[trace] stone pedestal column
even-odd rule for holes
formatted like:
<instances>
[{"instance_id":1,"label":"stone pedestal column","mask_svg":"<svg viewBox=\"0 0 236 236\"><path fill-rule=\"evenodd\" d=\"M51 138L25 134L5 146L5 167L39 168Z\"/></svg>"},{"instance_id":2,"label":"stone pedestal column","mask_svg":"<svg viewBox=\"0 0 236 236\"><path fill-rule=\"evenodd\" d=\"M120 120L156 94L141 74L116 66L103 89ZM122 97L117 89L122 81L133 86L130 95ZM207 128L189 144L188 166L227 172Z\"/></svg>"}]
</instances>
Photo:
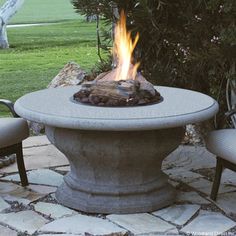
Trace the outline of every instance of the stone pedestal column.
<instances>
[{"instance_id":1,"label":"stone pedestal column","mask_svg":"<svg viewBox=\"0 0 236 236\"><path fill-rule=\"evenodd\" d=\"M183 128L177 128L143 131L95 131L77 130L58 128L47 126L46 131L47 136L52 143L67 157L70 163L71 171L64 178L64 182L58 189L56 193L56 197L59 202L68 207L91 213L125 213L150 212L166 206L174 202L175 192L174 188L167 182L168 178L161 170L161 165L164 158L178 147L183 136L184 132Z\"/></svg>"}]
</instances>

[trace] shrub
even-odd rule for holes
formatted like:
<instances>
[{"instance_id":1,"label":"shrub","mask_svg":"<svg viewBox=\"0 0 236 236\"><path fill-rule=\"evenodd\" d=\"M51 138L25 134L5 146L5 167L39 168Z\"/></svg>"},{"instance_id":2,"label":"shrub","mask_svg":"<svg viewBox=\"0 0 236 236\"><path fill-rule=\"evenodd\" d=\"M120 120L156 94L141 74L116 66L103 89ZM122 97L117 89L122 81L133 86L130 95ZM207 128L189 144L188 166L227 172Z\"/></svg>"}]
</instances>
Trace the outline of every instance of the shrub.
<instances>
[{"instance_id":1,"label":"shrub","mask_svg":"<svg viewBox=\"0 0 236 236\"><path fill-rule=\"evenodd\" d=\"M116 0L112 1L104 0L90 1L72 0L73 5L80 14L89 15L94 14L102 16L106 23L111 25L118 19L114 13L114 5L119 10L124 9L127 15L127 25L133 34L140 33L140 39L135 51L135 55L136 59L141 61L141 66L140 68L147 79L156 84L161 85L176 86L196 90L211 95L216 98L223 104L225 100L224 96L225 82L228 78L235 79L236 32L235 20L236 10L236 0L174 0L170 1L166 0ZM105 38L111 38L111 33L106 32Z\"/></svg>"}]
</instances>

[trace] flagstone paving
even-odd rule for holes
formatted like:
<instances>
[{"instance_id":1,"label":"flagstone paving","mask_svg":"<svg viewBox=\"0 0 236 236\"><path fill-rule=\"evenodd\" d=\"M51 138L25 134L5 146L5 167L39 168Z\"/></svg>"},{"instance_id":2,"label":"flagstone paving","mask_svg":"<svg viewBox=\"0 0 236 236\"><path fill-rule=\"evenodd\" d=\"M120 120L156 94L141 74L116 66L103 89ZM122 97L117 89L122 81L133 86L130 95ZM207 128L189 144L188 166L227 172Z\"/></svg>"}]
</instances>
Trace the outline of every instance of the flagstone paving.
<instances>
[{"instance_id":1,"label":"flagstone paving","mask_svg":"<svg viewBox=\"0 0 236 236\"><path fill-rule=\"evenodd\" d=\"M222 209L222 210L228 214L235 214L236 216L236 192L233 192L229 193L219 194L217 200L217 206Z\"/></svg>"},{"instance_id":2,"label":"flagstone paving","mask_svg":"<svg viewBox=\"0 0 236 236\"><path fill-rule=\"evenodd\" d=\"M16 213L15 212L11 213L4 214L0 214L0 222L6 224L15 229L19 231L24 232L31 234L35 233L35 232L49 221L35 212L33 211L28 210L26 211L20 211Z\"/></svg>"},{"instance_id":3,"label":"flagstone paving","mask_svg":"<svg viewBox=\"0 0 236 236\"><path fill-rule=\"evenodd\" d=\"M1 226L0 224L0 236L17 236L18 232L17 234L17 231L12 230L7 227Z\"/></svg>"},{"instance_id":4,"label":"flagstone paving","mask_svg":"<svg viewBox=\"0 0 236 236\"><path fill-rule=\"evenodd\" d=\"M191 222L181 230L182 232L187 233L192 233L195 235L218 235L223 233L228 229L233 227L236 226L236 223L228 218L224 216L220 213L211 212L207 211L200 211L199 215Z\"/></svg>"},{"instance_id":5,"label":"flagstone paving","mask_svg":"<svg viewBox=\"0 0 236 236\"><path fill-rule=\"evenodd\" d=\"M0 212L1 212L6 209L10 207L10 206L1 196L0 199Z\"/></svg>"},{"instance_id":6,"label":"flagstone paving","mask_svg":"<svg viewBox=\"0 0 236 236\"><path fill-rule=\"evenodd\" d=\"M196 192L191 191L187 192L179 191L176 198L176 203L181 203L185 202L185 203L187 202L195 204L210 204L210 202L206 199L202 197Z\"/></svg>"},{"instance_id":7,"label":"flagstone paving","mask_svg":"<svg viewBox=\"0 0 236 236\"><path fill-rule=\"evenodd\" d=\"M198 205L189 204L186 204L182 205L173 205L160 210L156 211L151 214L155 214L153 215L158 216L163 219L174 224L179 225L184 225L200 208L200 206Z\"/></svg>"},{"instance_id":8,"label":"flagstone paving","mask_svg":"<svg viewBox=\"0 0 236 236\"><path fill-rule=\"evenodd\" d=\"M77 214L79 214L75 211L58 204L54 204L43 202L39 202L33 205L35 210L36 211L43 214L48 216L54 219L63 218L61 217L69 216Z\"/></svg>"},{"instance_id":9,"label":"flagstone paving","mask_svg":"<svg viewBox=\"0 0 236 236\"><path fill-rule=\"evenodd\" d=\"M197 173L187 170L186 170L183 168L174 168L170 169L164 170L165 173L169 175L169 177L179 181L182 181L186 183L193 181L200 178L203 178L203 176Z\"/></svg>"},{"instance_id":10,"label":"flagstone paving","mask_svg":"<svg viewBox=\"0 0 236 236\"><path fill-rule=\"evenodd\" d=\"M70 167L68 166L61 166L63 167L58 167L54 169L57 171L62 171L66 172L70 171Z\"/></svg>"},{"instance_id":11,"label":"flagstone paving","mask_svg":"<svg viewBox=\"0 0 236 236\"><path fill-rule=\"evenodd\" d=\"M33 184L30 184L26 187L32 191L37 192L35 193L46 194L53 193L55 192L57 188L52 186L37 185Z\"/></svg>"},{"instance_id":12,"label":"flagstone paving","mask_svg":"<svg viewBox=\"0 0 236 236\"><path fill-rule=\"evenodd\" d=\"M32 201L29 200L25 198L17 197L10 195L5 196L3 197L5 201L12 202L10 203L17 202L18 205L27 205L31 203Z\"/></svg>"},{"instance_id":13,"label":"flagstone paving","mask_svg":"<svg viewBox=\"0 0 236 236\"><path fill-rule=\"evenodd\" d=\"M24 149L28 148L37 147L50 145L50 142L45 135L40 135L42 136L33 136L23 141L23 143Z\"/></svg>"},{"instance_id":14,"label":"flagstone paving","mask_svg":"<svg viewBox=\"0 0 236 236\"><path fill-rule=\"evenodd\" d=\"M190 182L191 183L187 183L188 185L201 192L207 194L205 195L209 195L211 191L212 184L213 183L205 179L201 178L202 179L195 179ZM234 186L229 186L222 184L221 184L219 188L219 193L223 193L235 191L236 189Z\"/></svg>"},{"instance_id":15,"label":"flagstone paving","mask_svg":"<svg viewBox=\"0 0 236 236\"><path fill-rule=\"evenodd\" d=\"M131 233L136 234L149 234L147 233L171 232L178 233L178 232L175 226L168 223L159 218L158 218L147 213L139 213L141 214L137 214L117 215L108 215L107 218L113 222L129 230Z\"/></svg>"},{"instance_id":16,"label":"flagstone paving","mask_svg":"<svg viewBox=\"0 0 236 236\"><path fill-rule=\"evenodd\" d=\"M27 172L28 179L29 183L46 185L53 186L58 186L62 184L63 180L63 175L60 174L48 169L37 169L39 170L34 170ZM20 182L20 179L18 174L13 174L15 175L9 175L5 177L1 178L4 180L9 180L13 181Z\"/></svg>"},{"instance_id":17,"label":"flagstone paving","mask_svg":"<svg viewBox=\"0 0 236 236\"><path fill-rule=\"evenodd\" d=\"M22 187L19 185L13 183L1 182L0 185L0 196L6 200L12 202L17 200L19 202L23 204L28 204L39 199L43 197L45 195L32 191L29 190L29 189Z\"/></svg>"},{"instance_id":18,"label":"flagstone paving","mask_svg":"<svg viewBox=\"0 0 236 236\"><path fill-rule=\"evenodd\" d=\"M51 234L40 234L40 236L77 236L82 234L53 234L49 233ZM176 236L176 235L175 234L175 236Z\"/></svg>"},{"instance_id":19,"label":"flagstone paving","mask_svg":"<svg viewBox=\"0 0 236 236\"><path fill-rule=\"evenodd\" d=\"M180 168L184 168L186 170L194 170L206 168L211 168L215 167L216 163L216 159L215 159L214 155L207 151L204 147L200 146L195 146L181 145L176 151L171 153L163 162L163 169L166 169L170 167Z\"/></svg>"},{"instance_id":20,"label":"flagstone paving","mask_svg":"<svg viewBox=\"0 0 236 236\"><path fill-rule=\"evenodd\" d=\"M225 169L222 174L222 183L227 184L236 185L236 176L235 172L228 169Z\"/></svg>"},{"instance_id":21,"label":"flagstone paving","mask_svg":"<svg viewBox=\"0 0 236 236\"><path fill-rule=\"evenodd\" d=\"M28 147L24 149L24 158L26 169L29 170L41 169L45 168L62 166L67 165L68 165L68 161L67 160L61 152L56 149L51 145L40 145L38 146L32 147ZM0 169L0 173L14 173L18 171L16 163L12 164L14 165L10 165L4 169Z\"/></svg>"},{"instance_id":22,"label":"flagstone paving","mask_svg":"<svg viewBox=\"0 0 236 236\"><path fill-rule=\"evenodd\" d=\"M44 225L44 226L39 229L39 232L55 232L66 233L79 234L83 234L86 232L87 234L102 235L106 235L114 233L114 234L121 233L119 234L124 234L128 231L124 229L113 223L108 221L108 220L95 217L78 214L78 215L63 218Z\"/></svg>"},{"instance_id":23,"label":"flagstone paving","mask_svg":"<svg viewBox=\"0 0 236 236\"><path fill-rule=\"evenodd\" d=\"M0 169L0 236L15 236L20 235L49 236L108 235L159 235L172 235L176 236L181 235L219 235L221 234L236 235L236 173L231 171L225 170L223 174L221 187L217 202L210 200L209 195L211 189L214 172L215 162L214 156L207 151L204 147L198 146L181 146L176 151L166 158L163 164L163 170L170 178L169 182L177 189L177 197L174 205L159 210L151 213L119 215L114 214L106 215L97 215L85 214L81 212L70 209L59 204L55 197L55 193L57 186L61 184L63 180L63 175L67 173L70 169L66 158L57 150L51 145L45 136L35 136L24 141L24 151L26 163L27 173L29 179L30 185L24 188L20 186L19 181L16 164Z\"/></svg>"}]
</instances>

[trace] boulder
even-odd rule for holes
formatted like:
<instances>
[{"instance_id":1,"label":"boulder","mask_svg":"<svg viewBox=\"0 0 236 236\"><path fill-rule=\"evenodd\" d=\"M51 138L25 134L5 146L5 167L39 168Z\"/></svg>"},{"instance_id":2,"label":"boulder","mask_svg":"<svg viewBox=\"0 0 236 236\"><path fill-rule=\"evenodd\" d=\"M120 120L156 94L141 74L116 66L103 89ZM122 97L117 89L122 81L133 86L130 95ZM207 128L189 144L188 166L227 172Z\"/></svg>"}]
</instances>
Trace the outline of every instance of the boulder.
<instances>
[{"instance_id":1,"label":"boulder","mask_svg":"<svg viewBox=\"0 0 236 236\"><path fill-rule=\"evenodd\" d=\"M80 68L80 67L77 63L73 62L68 62L64 67L59 73L50 83L48 86L48 88L65 87L65 86L78 85L82 83L85 80L86 76L86 72Z\"/></svg>"}]
</instances>

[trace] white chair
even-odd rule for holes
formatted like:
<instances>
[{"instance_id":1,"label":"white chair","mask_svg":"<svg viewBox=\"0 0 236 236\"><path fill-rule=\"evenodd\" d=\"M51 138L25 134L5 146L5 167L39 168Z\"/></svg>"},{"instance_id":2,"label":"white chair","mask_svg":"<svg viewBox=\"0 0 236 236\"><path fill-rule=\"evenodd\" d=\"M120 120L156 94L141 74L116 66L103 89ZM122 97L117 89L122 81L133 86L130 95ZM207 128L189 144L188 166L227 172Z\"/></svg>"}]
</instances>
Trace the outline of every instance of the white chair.
<instances>
[{"instance_id":1,"label":"white chair","mask_svg":"<svg viewBox=\"0 0 236 236\"><path fill-rule=\"evenodd\" d=\"M7 106L10 110L13 116L13 118L0 118L0 156L5 156L13 154L16 154L18 168L22 186L24 186L28 185L28 181L27 177L23 158L22 145L22 140L26 139L29 135L29 130L27 122L23 119L18 117L18 116L15 112L13 107L13 103L7 100L0 99L0 104Z\"/></svg>"},{"instance_id":2,"label":"white chair","mask_svg":"<svg viewBox=\"0 0 236 236\"><path fill-rule=\"evenodd\" d=\"M236 85L235 81L228 80L227 82L226 93L227 103L229 111L226 114L227 117L230 118L230 123L233 129L228 129L216 130L209 133L206 139L206 147L209 151L217 156L217 163L215 172L215 176L212 188L211 195L211 199L215 201L217 197L223 169L226 168L236 171L236 113Z\"/></svg>"}]
</instances>

